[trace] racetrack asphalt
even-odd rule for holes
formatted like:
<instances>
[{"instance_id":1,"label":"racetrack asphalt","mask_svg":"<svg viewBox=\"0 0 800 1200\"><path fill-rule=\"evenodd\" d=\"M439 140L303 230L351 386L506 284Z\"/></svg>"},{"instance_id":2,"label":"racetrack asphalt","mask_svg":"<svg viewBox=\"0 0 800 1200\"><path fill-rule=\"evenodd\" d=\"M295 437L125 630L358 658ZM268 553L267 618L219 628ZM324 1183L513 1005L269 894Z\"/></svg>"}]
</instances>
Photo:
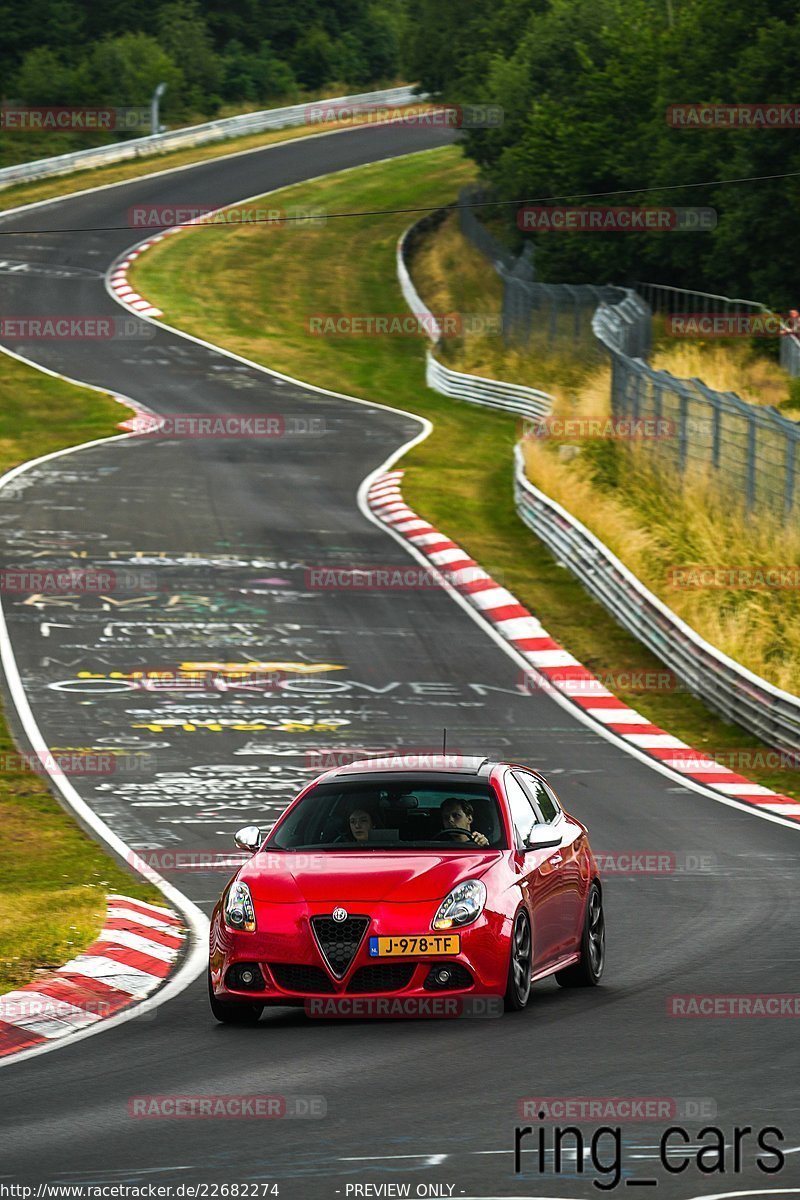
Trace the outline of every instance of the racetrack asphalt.
<instances>
[{"instance_id":1,"label":"racetrack asphalt","mask_svg":"<svg viewBox=\"0 0 800 1200\"><path fill-rule=\"evenodd\" d=\"M572 992L539 983L524 1014L483 1021L314 1021L293 1010L269 1009L254 1030L216 1026L209 1014L203 978L150 1015L0 1071L0 1184L48 1182L154 1184L276 1183L283 1198L336 1197L358 1184L437 1185L444 1195L589 1197L607 1179L567 1154L557 1175L551 1155L522 1154L522 1174L514 1173L514 1129L525 1097L659 1097L674 1119L622 1124L622 1188L655 1178L659 1195L684 1197L800 1185L799 1056L796 1018L678 1018L667 1015L673 994L800 994L797 904L797 833L696 793L644 765L521 682L518 665L443 590L361 591L308 587L308 567L408 566L413 560L355 504L359 483L421 429L410 416L360 405L265 374L155 325L147 338L3 343L40 365L130 397L159 414L279 414L287 432L276 438L191 439L166 435L113 441L45 462L0 491L0 541L3 569L85 568L110 573L129 590L4 598L9 632L30 704L51 749L112 751L119 759L114 775L73 778L78 791L115 831L208 913L227 875L169 868L169 853L226 853L240 824L268 823L313 772L309 755L317 748L399 746L435 750L446 725L449 748L520 760L547 771L568 810L588 823L596 852L659 851L689 869L608 875L604 881L609 954L602 988ZM348 131L223 159L2 217L0 231L124 225L133 204L224 204L308 178L445 143L450 132L399 126ZM129 317L104 291L103 272L140 235L124 230L3 237L3 254L25 268L0 268L5 314ZM255 1093L325 1098L323 1120L155 1120L130 1116L132 1097ZM685 1127L693 1145L703 1126L717 1126L730 1146L737 1126L779 1126L790 1153L777 1176L758 1170L755 1134L744 1137L740 1172L728 1150L725 1173L670 1172L656 1159L658 1139L669 1123ZM175 671L181 664L255 663L277 685L175 693L132 686L135 671ZM305 677L296 664L334 667Z\"/></svg>"}]
</instances>

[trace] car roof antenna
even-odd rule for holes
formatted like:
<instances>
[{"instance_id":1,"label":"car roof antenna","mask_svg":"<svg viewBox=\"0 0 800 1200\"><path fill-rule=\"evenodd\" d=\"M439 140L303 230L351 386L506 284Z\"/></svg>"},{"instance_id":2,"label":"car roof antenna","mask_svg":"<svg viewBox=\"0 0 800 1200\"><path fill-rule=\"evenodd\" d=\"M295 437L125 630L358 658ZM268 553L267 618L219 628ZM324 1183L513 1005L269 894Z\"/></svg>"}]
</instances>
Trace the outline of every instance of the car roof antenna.
<instances>
[{"instance_id":1,"label":"car roof antenna","mask_svg":"<svg viewBox=\"0 0 800 1200\"><path fill-rule=\"evenodd\" d=\"M446 727L443 727L443 734L442 753L443 757L446 756L447 732Z\"/></svg>"}]
</instances>

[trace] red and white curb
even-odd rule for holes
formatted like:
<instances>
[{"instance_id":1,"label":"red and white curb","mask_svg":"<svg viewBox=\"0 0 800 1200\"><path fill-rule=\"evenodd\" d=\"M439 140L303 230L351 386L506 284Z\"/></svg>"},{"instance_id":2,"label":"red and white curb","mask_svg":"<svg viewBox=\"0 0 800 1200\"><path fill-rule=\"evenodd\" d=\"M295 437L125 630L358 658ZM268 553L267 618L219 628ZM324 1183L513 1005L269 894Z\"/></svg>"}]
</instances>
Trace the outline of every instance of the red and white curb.
<instances>
[{"instance_id":1,"label":"red and white curb","mask_svg":"<svg viewBox=\"0 0 800 1200\"><path fill-rule=\"evenodd\" d=\"M183 922L172 909L113 894L108 897L109 905L105 924L97 940L78 956L57 970L18 989L0 996L0 1058L61 1038L107 1019L161 987L171 972L186 938Z\"/></svg>"},{"instance_id":2,"label":"red and white curb","mask_svg":"<svg viewBox=\"0 0 800 1200\"><path fill-rule=\"evenodd\" d=\"M134 312L147 317L163 317L163 312L142 296L131 286L128 277L128 270L140 256L153 246L162 241L168 236L180 233L183 229L206 222L213 221L214 215L224 209L218 209L195 217L184 223L164 228L157 233L130 248L112 264L107 273L108 286L114 298ZM231 205L224 207L235 207Z\"/></svg>"},{"instance_id":3,"label":"red and white curb","mask_svg":"<svg viewBox=\"0 0 800 1200\"><path fill-rule=\"evenodd\" d=\"M464 597L529 664L538 691L557 691L608 731L666 767L730 799L800 822L800 803L741 776L652 723L616 697L586 668L549 635L539 621L508 591L497 584L462 548L418 515L403 500L400 484L403 472L397 469L377 478L368 489L367 504L376 517L425 555L452 587Z\"/></svg>"},{"instance_id":4,"label":"red and white curb","mask_svg":"<svg viewBox=\"0 0 800 1200\"><path fill-rule=\"evenodd\" d=\"M180 227L169 227L129 250L113 264L108 273L108 285L115 298L132 311L148 317L161 317L164 313L135 291L128 279L128 270L136 259L153 245L163 240L166 236L180 231Z\"/></svg>"},{"instance_id":5,"label":"red and white curb","mask_svg":"<svg viewBox=\"0 0 800 1200\"><path fill-rule=\"evenodd\" d=\"M166 419L138 402L130 398L117 395L112 395L115 400L134 412L134 416L118 423L117 428L133 433L153 433L164 427Z\"/></svg>"}]
</instances>

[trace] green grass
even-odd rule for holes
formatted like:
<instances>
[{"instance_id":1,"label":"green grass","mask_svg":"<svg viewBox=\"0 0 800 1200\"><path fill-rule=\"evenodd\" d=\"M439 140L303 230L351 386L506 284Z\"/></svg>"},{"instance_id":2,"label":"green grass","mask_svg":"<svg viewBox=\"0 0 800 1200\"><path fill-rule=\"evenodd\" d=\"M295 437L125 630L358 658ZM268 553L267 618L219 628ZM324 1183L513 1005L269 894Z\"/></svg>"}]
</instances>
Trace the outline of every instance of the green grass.
<instances>
[{"instance_id":1,"label":"green grass","mask_svg":"<svg viewBox=\"0 0 800 1200\"><path fill-rule=\"evenodd\" d=\"M119 892L163 904L161 893L122 868L80 829L51 794L43 778L25 768L19 760L5 720L0 716L0 925L0 993L30 981L38 970L60 966L94 940L103 924L107 892ZM5 355L0 358L0 472L44 453L116 432L114 425L126 416L127 410L104 395L52 378Z\"/></svg>"},{"instance_id":2,"label":"green grass","mask_svg":"<svg viewBox=\"0 0 800 1200\"><path fill-rule=\"evenodd\" d=\"M15 465L46 453L118 432L114 426L131 415L130 411L105 394L72 385L61 379L47 375L7 355L0 357L0 474Z\"/></svg>"},{"instance_id":3,"label":"green grass","mask_svg":"<svg viewBox=\"0 0 800 1200\"><path fill-rule=\"evenodd\" d=\"M321 229L210 228L185 232L151 249L133 268L136 289L165 311L166 319L191 333L304 380L413 411L434 421L434 433L406 457L404 493L409 504L461 544L541 619L547 629L591 669L603 675L664 671L660 663L619 627L519 521L513 503L511 457L517 434L516 419L444 398L424 387L424 339L393 337L317 337L306 332L311 314L407 312L395 275L395 242L410 217L396 215L338 220ZM391 208L448 203L471 172L454 147L372 166L281 191L282 202L341 210ZM699 749L742 750L759 746L749 735L712 715L700 701L684 692L625 691L617 693L652 720ZM774 789L800 797L798 773L756 768L747 774ZM523 380L542 387L542 379Z\"/></svg>"}]
</instances>

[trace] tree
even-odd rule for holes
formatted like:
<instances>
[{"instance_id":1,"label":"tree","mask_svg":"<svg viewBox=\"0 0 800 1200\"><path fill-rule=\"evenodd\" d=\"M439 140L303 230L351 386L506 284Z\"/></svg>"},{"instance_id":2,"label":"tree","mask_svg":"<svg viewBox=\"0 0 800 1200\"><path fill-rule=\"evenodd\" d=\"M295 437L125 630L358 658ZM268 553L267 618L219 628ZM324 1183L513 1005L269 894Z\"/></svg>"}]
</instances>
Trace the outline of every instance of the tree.
<instances>
[{"instance_id":1,"label":"tree","mask_svg":"<svg viewBox=\"0 0 800 1200\"><path fill-rule=\"evenodd\" d=\"M167 82L169 98L179 97L183 89L184 78L181 70L154 38L142 33L127 33L115 38L107 38L91 46L87 55L81 63L76 74L76 82L84 103L95 104L113 104L119 106L135 106L149 104L155 87L162 81Z\"/></svg>"},{"instance_id":2,"label":"tree","mask_svg":"<svg viewBox=\"0 0 800 1200\"><path fill-rule=\"evenodd\" d=\"M159 44L176 63L180 62L185 84L181 99L184 106L192 111L211 112L219 105L218 95L223 79L222 63L214 50L207 26L196 0L173 0L159 11L157 23L157 36Z\"/></svg>"},{"instance_id":3,"label":"tree","mask_svg":"<svg viewBox=\"0 0 800 1200\"><path fill-rule=\"evenodd\" d=\"M325 30L319 26L315 26L304 33L297 42L292 53L291 64L295 74L302 84L310 88L316 88L333 80L336 76L340 58L335 42Z\"/></svg>"},{"instance_id":4,"label":"tree","mask_svg":"<svg viewBox=\"0 0 800 1200\"><path fill-rule=\"evenodd\" d=\"M69 105L76 97L76 83L74 70L65 65L59 55L47 47L42 47L27 52L13 78L11 89L15 99L30 105Z\"/></svg>"}]
</instances>

